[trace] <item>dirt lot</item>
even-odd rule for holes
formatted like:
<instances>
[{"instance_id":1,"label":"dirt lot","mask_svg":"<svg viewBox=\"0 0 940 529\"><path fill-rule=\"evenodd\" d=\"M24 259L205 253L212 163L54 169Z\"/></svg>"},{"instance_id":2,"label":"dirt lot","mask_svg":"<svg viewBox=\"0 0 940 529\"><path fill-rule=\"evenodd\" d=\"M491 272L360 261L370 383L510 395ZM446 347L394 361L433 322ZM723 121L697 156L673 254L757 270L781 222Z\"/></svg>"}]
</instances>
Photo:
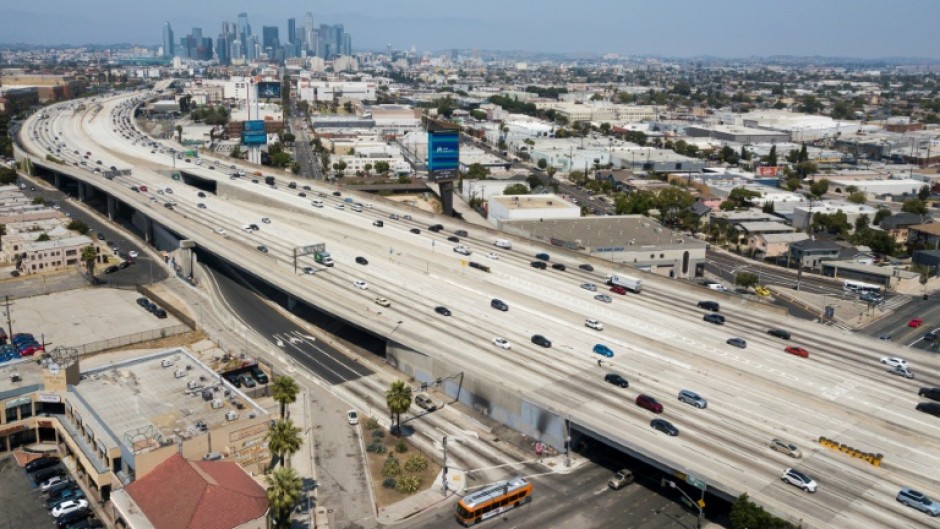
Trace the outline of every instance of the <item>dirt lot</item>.
<instances>
[{"instance_id":1,"label":"dirt lot","mask_svg":"<svg viewBox=\"0 0 940 529\"><path fill-rule=\"evenodd\" d=\"M411 476L417 477L420 482L418 492L434 485L433 481L441 470L440 466L429 457L410 444L405 436L402 439L406 448L405 452L398 452L396 448L399 438L389 434L387 430L376 428L386 434L381 438L373 436L373 430L368 429L368 419L363 416L363 441L367 446L376 441L380 442L386 449L385 453L367 452L367 461L374 488L375 498L379 507L384 507L395 503L410 496L409 494L400 493L394 489L383 486L383 482L386 478L382 472L386 461L390 455L398 460L402 471L396 478ZM424 457L427 461L427 467L422 471L410 472L405 469L406 463L409 459L416 454Z\"/></svg>"}]
</instances>

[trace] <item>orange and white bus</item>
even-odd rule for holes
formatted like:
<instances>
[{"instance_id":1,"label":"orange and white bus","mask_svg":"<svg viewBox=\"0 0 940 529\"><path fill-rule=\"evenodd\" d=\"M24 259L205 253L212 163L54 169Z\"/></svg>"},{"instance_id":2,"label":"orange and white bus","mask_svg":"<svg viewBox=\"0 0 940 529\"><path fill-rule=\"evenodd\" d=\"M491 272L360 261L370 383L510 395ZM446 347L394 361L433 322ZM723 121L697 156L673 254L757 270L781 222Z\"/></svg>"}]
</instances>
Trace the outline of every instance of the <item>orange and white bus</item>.
<instances>
[{"instance_id":1,"label":"orange and white bus","mask_svg":"<svg viewBox=\"0 0 940 529\"><path fill-rule=\"evenodd\" d=\"M505 481L496 483L472 493L459 500L455 508L457 521L463 525L468 526L478 523L531 501L532 497L532 485L524 477L516 477Z\"/></svg>"}]
</instances>

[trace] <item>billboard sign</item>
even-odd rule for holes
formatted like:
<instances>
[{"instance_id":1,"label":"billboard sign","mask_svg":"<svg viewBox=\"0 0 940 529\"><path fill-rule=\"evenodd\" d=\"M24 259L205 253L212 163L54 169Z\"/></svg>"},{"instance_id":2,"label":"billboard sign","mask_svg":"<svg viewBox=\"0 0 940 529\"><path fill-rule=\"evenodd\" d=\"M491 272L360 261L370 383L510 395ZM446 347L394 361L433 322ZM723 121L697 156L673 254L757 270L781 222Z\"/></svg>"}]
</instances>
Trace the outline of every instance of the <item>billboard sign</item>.
<instances>
[{"instance_id":1,"label":"billboard sign","mask_svg":"<svg viewBox=\"0 0 940 529\"><path fill-rule=\"evenodd\" d=\"M266 145L267 135L265 129L265 122L262 120L243 121L242 142L244 145L251 146Z\"/></svg>"},{"instance_id":2,"label":"billboard sign","mask_svg":"<svg viewBox=\"0 0 940 529\"><path fill-rule=\"evenodd\" d=\"M779 170L779 166L762 166L758 168L758 174L761 176L768 176L773 177L778 176Z\"/></svg>"},{"instance_id":3,"label":"billboard sign","mask_svg":"<svg viewBox=\"0 0 940 529\"><path fill-rule=\"evenodd\" d=\"M427 164L430 181L437 181L452 180L458 178L459 158L459 132L455 130L448 130L432 131L428 130L428 159Z\"/></svg>"},{"instance_id":4,"label":"billboard sign","mask_svg":"<svg viewBox=\"0 0 940 529\"><path fill-rule=\"evenodd\" d=\"M258 98L273 99L281 99L281 82L259 82L257 85L257 94Z\"/></svg>"}]
</instances>

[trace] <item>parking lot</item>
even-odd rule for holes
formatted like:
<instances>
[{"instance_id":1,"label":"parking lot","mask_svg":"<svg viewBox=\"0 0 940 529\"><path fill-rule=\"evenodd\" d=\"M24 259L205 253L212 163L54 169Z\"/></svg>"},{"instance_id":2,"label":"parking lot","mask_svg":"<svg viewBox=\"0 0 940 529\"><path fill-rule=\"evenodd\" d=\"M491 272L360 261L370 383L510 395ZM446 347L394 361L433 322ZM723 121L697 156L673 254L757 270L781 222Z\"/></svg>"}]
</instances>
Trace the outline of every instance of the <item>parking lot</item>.
<instances>
[{"instance_id":1,"label":"parking lot","mask_svg":"<svg viewBox=\"0 0 940 529\"><path fill-rule=\"evenodd\" d=\"M19 466L11 454L0 458L0 506L0 529L50 529L55 527L53 519L47 510L45 504L45 498L28 478L23 468Z\"/></svg>"},{"instance_id":2,"label":"parking lot","mask_svg":"<svg viewBox=\"0 0 940 529\"><path fill-rule=\"evenodd\" d=\"M159 338L162 331L179 327L180 322L170 314L164 319L158 318L136 303L140 295L136 291L104 288L84 288L12 301L13 332L30 332L38 339L44 339L49 351L57 346L72 347L82 350L82 346L113 340L116 346L129 343L129 337L150 334L145 339Z\"/></svg>"}]
</instances>

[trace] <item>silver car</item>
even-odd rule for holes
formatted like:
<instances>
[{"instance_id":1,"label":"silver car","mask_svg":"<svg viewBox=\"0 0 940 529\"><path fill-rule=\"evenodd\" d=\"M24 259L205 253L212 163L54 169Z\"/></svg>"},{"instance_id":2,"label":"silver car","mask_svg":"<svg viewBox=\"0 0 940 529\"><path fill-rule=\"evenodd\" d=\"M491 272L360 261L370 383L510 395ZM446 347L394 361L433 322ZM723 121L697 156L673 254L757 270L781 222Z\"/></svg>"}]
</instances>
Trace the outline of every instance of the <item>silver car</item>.
<instances>
[{"instance_id":1,"label":"silver car","mask_svg":"<svg viewBox=\"0 0 940 529\"><path fill-rule=\"evenodd\" d=\"M692 405L698 408L702 409L706 408L708 404L706 399L703 398L694 392L684 389L679 392L678 396L678 400L685 403Z\"/></svg>"},{"instance_id":2,"label":"silver car","mask_svg":"<svg viewBox=\"0 0 940 529\"><path fill-rule=\"evenodd\" d=\"M935 502L919 491L904 487L899 492L896 497L897 501L935 517L940 515L940 503Z\"/></svg>"},{"instance_id":3,"label":"silver car","mask_svg":"<svg viewBox=\"0 0 940 529\"><path fill-rule=\"evenodd\" d=\"M773 438L770 443L770 448L774 450L787 455L793 458L801 458L801 450L794 444L778 438Z\"/></svg>"}]
</instances>

